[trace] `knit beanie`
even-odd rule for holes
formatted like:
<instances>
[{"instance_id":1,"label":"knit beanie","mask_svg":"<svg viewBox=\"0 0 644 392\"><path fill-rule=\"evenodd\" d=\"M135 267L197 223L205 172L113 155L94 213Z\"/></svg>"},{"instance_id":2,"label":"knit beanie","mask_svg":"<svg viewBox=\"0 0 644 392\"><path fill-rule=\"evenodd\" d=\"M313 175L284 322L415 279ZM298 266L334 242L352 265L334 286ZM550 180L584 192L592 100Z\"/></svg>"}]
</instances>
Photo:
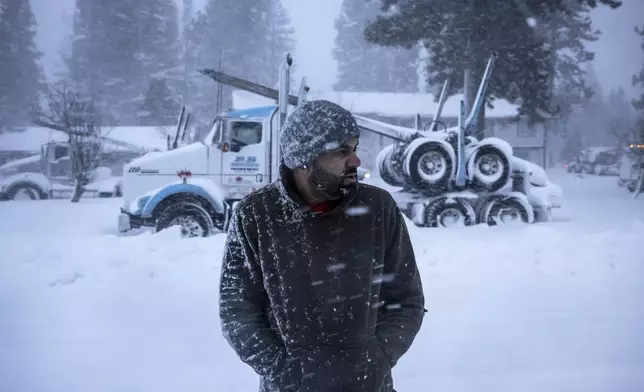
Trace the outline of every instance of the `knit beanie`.
<instances>
[{"instance_id":1,"label":"knit beanie","mask_svg":"<svg viewBox=\"0 0 644 392\"><path fill-rule=\"evenodd\" d=\"M290 115L282 128L280 136L280 145L283 162L289 169L294 169L310 163L327 151L337 149L351 137L359 137L360 131L355 119L349 111L334 103L326 100L312 100L304 103L295 109Z\"/></svg>"}]
</instances>

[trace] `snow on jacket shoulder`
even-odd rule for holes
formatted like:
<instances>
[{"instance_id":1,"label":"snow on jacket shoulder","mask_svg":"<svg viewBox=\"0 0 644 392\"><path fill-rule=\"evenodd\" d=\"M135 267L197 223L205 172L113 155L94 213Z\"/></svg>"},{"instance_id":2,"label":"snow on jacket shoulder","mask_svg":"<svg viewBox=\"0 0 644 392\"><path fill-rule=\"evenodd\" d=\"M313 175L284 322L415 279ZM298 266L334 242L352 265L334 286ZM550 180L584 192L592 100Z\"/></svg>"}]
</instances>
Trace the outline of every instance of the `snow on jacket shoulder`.
<instances>
[{"instance_id":1,"label":"snow on jacket shoulder","mask_svg":"<svg viewBox=\"0 0 644 392\"><path fill-rule=\"evenodd\" d=\"M260 391L326 391L337 390L379 392L393 391L391 369L409 348L420 328L424 314L424 296L412 246L402 215L389 193L377 187L360 184L360 189L349 196L342 205L330 213L318 214L309 211L294 195L285 180L270 184L242 200L234 212L227 239L220 282L220 315L223 334L239 357L261 376Z\"/></svg>"}]
</instances>

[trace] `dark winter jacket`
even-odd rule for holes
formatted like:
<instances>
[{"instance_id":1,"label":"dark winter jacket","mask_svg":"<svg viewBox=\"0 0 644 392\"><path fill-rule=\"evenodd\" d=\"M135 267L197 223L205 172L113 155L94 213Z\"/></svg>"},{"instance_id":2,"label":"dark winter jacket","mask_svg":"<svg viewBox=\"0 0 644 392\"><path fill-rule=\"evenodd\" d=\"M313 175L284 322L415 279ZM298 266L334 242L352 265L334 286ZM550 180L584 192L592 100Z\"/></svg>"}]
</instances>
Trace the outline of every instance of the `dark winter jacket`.
<instances>
[{"instance_id":1,"label":"dark winter jacket","mask_svg":"<svg viewBox=\"0 0 644 392\"><path fill-rule=\"evenodd\" d=\"M220 316L224 335L239 357L261 376L260 391L330 391L393 392L391 369L409 348L420 328L424 314L424 296L411 242L402 217L390 194L380 188L361 184L359 190L351 192L336 209L325 213L311 212L292 189L290 170L282 166L282 180L270 184L245 198L236 208L229 230L223 262L220 286Z\"/></svg>"}]
</instances>

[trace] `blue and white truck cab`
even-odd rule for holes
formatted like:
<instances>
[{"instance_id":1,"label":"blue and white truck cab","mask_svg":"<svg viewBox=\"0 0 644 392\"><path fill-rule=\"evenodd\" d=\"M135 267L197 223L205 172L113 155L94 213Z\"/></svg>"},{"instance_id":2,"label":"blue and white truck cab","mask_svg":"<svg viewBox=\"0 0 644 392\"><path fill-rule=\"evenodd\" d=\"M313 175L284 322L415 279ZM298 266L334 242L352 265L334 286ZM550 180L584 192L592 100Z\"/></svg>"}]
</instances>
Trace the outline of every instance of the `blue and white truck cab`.
<instances>
[{"instance_id":1,"label":"blue and white truck cab","mask_svg":"<svg viewBox=\"0 0 644 392\"><path fill-rule=\"evenodd\" d=\"M127 164L124 171L123 186L123 204L119 218L119 231L123 232L146 226L154 227L157 231L179 223L187 236L205 236L225 229L233 204L251 192L271 182L279 172L274 160L278 153L272 140L276 140L279 114L277 104L250 109L230 111L217 116L212 125L211 131L204 140L169 151L150 153Z\"/></svg>"}]
</instances>

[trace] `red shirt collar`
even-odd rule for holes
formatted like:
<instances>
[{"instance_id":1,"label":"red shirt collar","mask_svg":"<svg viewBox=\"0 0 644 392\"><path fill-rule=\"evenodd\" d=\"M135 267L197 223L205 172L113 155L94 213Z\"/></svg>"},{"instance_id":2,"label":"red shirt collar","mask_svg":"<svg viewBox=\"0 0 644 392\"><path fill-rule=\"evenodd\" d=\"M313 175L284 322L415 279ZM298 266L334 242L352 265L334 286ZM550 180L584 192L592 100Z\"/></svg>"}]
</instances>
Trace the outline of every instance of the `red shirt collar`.
<instances>
[{"instance_id":1,"label":"red shirt collar","mask_svg":"<svg viewBox=\"0 0 644 392\"><path fill-rule=\"evenodd\" d=\"M319 213L323 213L328 211L332 209L338 205L340 201L338 200L330 200L314 204L309 204L310 208L315 212Z\"/></svg>"}]
</instances>

